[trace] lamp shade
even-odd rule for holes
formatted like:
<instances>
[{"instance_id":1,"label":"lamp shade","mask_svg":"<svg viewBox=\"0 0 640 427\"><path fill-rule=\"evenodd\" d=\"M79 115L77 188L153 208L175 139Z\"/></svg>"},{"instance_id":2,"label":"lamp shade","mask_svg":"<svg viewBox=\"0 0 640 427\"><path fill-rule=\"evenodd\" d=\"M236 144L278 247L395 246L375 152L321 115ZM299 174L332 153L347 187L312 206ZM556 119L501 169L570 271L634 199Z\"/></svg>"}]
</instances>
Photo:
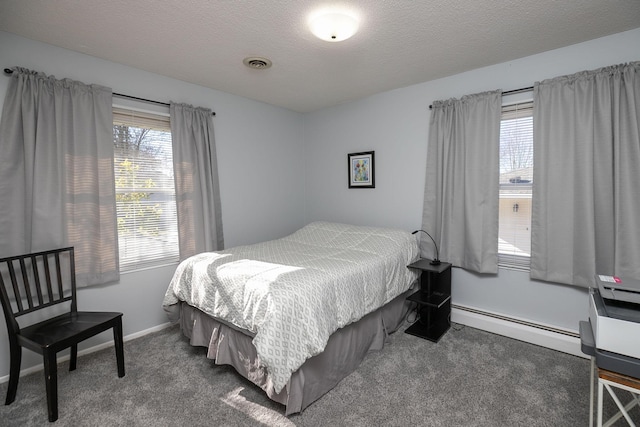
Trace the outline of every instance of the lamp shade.
<instances>
[{"instance_id":1,"label":"lamp shade","mask_svg":"<svg viewBox=\"0 0 640 427\"><path fill-rule=\"evenodd\" d=\"M310 22L310 29L314 35L323 40L331 42L338 42L348 39L356 33L358 28L358 20L353 16L342 13L337 13L327 13L316 16Z\"/></svg>"}]
</instances>

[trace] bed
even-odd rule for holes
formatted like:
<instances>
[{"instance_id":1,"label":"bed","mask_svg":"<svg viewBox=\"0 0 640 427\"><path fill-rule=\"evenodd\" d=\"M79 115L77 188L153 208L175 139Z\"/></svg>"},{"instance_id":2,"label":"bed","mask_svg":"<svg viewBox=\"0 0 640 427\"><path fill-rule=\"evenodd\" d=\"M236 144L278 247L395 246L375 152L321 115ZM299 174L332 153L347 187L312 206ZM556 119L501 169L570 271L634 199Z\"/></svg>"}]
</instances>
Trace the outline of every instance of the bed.
<instances>
[{"instance_id":1,"label":"bed","mask_svg":"<svg viewBox=\"0 0 640 427\"><path fill-rule=\"evenodd\" d=\"M327 222L313 222L288 236L277 240L195 255L180 263L169 285L162 304L171 321L180 323L182 333L189 338L191 345L208 347L207 356L219 364L230 364L242 375L263 389L269 398L286 406L285 415L301 411L328 391L355 369L369 351L382 348L388 335L400 327L407 312L406 297L416 285L418 273L405 267L419 257L417 238L406 231L386 228L357 226Z\"/></svg>"}]
</instances>

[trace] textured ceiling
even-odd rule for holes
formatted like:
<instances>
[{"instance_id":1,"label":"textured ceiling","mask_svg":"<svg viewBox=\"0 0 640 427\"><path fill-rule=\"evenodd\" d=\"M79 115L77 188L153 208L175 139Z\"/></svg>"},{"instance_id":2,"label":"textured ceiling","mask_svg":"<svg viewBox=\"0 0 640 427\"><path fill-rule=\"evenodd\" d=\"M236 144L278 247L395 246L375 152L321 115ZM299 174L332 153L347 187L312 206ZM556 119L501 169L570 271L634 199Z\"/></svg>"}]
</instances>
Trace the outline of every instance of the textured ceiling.
<instances>
[{"instance_id":1,"label":"textured ceiling","mask_svg":"<svg viewBox=\"0 0 640 427\"><path fill-rule=\"evenodd\" d=\"M0 30L167 76L301 112L308 112L350 101L384 91L410 85L640 27L640 0L367 0L330 3L306 0L108 0L0 0ZM315 38L307 28L308 15L329 4L345 7L360 17L360 30L351 39L338 43L328 43ZM274 63L269 70L252 70L241 63L246 56L264 56ZM0 64L4 67L21 64Z\"/></svg>"}]
</instances>

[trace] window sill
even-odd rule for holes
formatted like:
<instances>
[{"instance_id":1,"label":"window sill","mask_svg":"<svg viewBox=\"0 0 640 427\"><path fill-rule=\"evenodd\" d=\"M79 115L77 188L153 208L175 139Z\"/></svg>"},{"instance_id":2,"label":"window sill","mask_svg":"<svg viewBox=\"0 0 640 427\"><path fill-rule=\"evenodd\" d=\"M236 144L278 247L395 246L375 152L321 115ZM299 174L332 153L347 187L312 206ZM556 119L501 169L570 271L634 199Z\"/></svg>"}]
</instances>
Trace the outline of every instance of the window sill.
<instances>
[{"instance_id":1,"label":"window sill","mask_svg":"<svg viewBox=\"0 0 640 427\"><path fill-rule=\"evenodd\" d=\"M179 262L167 262L165 263L161 263L153 265L143 266L145 267L139 267L132 269L125 270L120 272L120 275L125 275L133 273L136 273L144 271L157 269L167 267L177 267L179 264Z\"/></svg>"}]
</instances>

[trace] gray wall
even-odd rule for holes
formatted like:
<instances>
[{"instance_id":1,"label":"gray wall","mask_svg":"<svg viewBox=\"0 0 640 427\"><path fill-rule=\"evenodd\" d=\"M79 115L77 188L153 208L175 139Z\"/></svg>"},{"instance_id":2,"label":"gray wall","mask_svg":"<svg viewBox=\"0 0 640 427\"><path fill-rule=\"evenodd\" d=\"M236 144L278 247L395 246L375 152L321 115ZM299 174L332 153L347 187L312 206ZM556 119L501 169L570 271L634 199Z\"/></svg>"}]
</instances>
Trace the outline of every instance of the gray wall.
<instances>
[{"instance_id":1,"label":"gray wall","mask_svg":"<svg viewBox=\"0 0 640 427\"><path fill-rule=\"evenodd\" d=\"M218 114L214 120L220 173L225 240L228 247L281 237L314 220L326 220L395 227L412 230L420 227L424 187L429 110L428 106L432 101L499 88L506 90L529 86L537 80L618 63L639 60L640 33L638 29L586 43L413 86L379 94L351 103L304 115L214 90L208 89L0 32L0 64L3 68L18 65L53 75L111 87L117 92L163 101L173 100L211 108ZM577 329L577 321L586 318L586 298L584 290L553 284L531 282L527 274L501 270L498 276L481 277L456 269L453 276L453 303L514 316L567 329ZM175 265L122 275L121 282L112 285L82 289L79 294L81 308L117 310L125 313L125 334L131 335L165 323L166 319L160 305ZM349 190L347 186L346 153L376 150L376 189ZM0 322L0 378L7 376L9 355L4 322ZM22 369L40 363L39 359L25 351ZM0 76L0 99L4 99L8 79ZM86 345L92 345L110 339L104 335Z\"/></svg>"},{"instance_id":2,"label":"gray wall","mask_svg":"<svg viewBox=\"0 0 640 427\"><path fill-rule=\"evenodd\" d=\"M501 88L505 91L532 86L535 81L625 62L640 60L640 29L631 31L552 51L372 96L357 101L304 116L307 158L315 160L307 165L306 221L322 219L398 227L408 230L420 229L426 168L427 140L430 113L427 106L434 101ZM452 303L569 330L578 331L578 321L588 318L586 290L562 285L531 281L527 273L503 270L496 276L480 276L455 268L452 280ZM347 189L347 153L375 150L376 176L376 189Z\"/></svg>"},{"instance_id":3,"label":"gray wall","mask_svg":"<svg viewBox=\"0 0 640 427\"><path fill-rule=\"evenodd\" d=\"M175 80L23 38L0 31L0 62L2 68L21 66L61 78L70 78L87 83L95 83L110 87L116 92L166 102L172 100L210 108L216 112L214 123L218 158L225 243L227 247L277 238L290 233L304 225L304 191L303 168L300 161L304 156L302 115L291 111L240 97ZM175 269L176 265L123 274L119 283L79 290L80 309L120 311L124 313L124 333L129 335L163 324L167 319L161 307L162 298ZM9 373L9 354L5 320L0 322L0 379ZM24 351L22 369L41 362L38 356L29 351ZM9 79L0 74L0 100L4 100ZM105 334L87 343L84 348L109 339L109 335Z\"/></svg>"}]
</instances>

